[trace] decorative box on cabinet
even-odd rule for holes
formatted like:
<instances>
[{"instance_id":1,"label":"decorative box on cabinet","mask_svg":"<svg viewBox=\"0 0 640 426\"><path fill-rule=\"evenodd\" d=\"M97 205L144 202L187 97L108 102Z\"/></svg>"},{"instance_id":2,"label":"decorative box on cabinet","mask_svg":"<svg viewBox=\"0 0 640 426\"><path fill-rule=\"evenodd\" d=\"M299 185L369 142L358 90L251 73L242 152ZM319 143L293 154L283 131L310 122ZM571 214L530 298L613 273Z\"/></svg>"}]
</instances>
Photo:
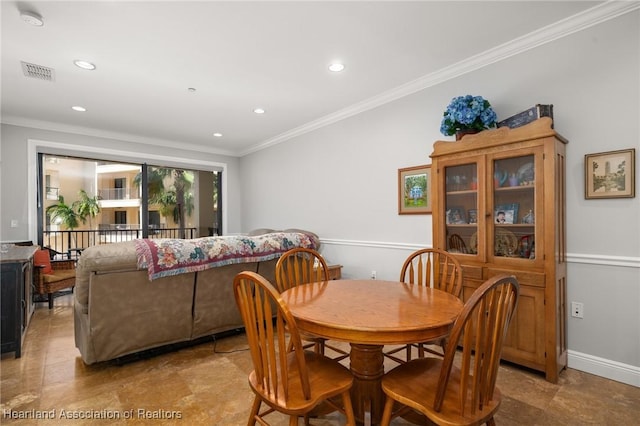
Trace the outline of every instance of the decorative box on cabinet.
<instances>
[{"instance_id":1,"label":"decorative box on cabinet","mask_svg":"<svg viewBox=\"0 0 640 426\"><path fill-rule=\"evenodd\" d=\"M34 246L23 247L11 244L6 253L0 254L1 268L0 277L1 291L0 300L1 352L15 352L16 359L21 356L22 342L34 310L34 305L32 297L33 256L38 247Z\"/></svg>"},{"instance_id":2,"label":"decorative box on cabinet","mask_svg":"<svg viewBox=\"0 0 640 426\"><path fill-rule=\"evenodd\" d=\"M463 297L465 301L484 280L498 274L505 273L516 275L521 287L520 297L502 354L503 359L544 372L548 381L557 383L559 372L567 365L566 326L566 269L565 145L569 142L552 129L552 119L545 117L515 129L504 127L466 136L461 142L436 141L432 155L433 245L454 253L463 267Z\"/></svg>"}]
</instances>

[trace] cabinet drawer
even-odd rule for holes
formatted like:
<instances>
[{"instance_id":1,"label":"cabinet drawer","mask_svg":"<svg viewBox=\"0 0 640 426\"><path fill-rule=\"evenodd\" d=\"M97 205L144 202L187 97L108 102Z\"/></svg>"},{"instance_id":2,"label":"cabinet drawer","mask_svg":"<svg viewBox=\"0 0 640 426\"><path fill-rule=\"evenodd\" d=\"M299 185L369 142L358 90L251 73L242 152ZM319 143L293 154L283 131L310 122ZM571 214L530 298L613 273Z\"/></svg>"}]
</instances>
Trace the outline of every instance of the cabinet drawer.
<instances>
[{"instance_id":1,"label":"cabinet drawer","mask_svg":"<svg viewBox=\"0 0 640 426\"><path fill-rule=\"evenodd\" d=\"M463 275L464 279L471 279L482 280L483 278L483 271L482 273L483 268L479 266L463 265L462 266Z\"/></svg>"},{"instance_id":2,"label":"cabinet drawer","mask_svg":"<svg viewBox=\"0 0 640 426\"><path fill-rule=\"evenodd\" d=\"M497 275L505 274L510 275L514 275L520 284L538 287L545 287L545 274L541 273L518 270L501 269L491 268L487 268L487 279Z\"/></svg>"},{"instance_id":3,"label":"cabinet drawer","mask_svg":"<svg viewBox=\"0 0 640 426\"><path fill-rule=\"evenodd\" d=\"M461 295L463 302L465 302L470 299L473 293L482 285L483 281L481 280L469 279L465 276L463 280L463 289Z\"/></svg>"}]
</instances>

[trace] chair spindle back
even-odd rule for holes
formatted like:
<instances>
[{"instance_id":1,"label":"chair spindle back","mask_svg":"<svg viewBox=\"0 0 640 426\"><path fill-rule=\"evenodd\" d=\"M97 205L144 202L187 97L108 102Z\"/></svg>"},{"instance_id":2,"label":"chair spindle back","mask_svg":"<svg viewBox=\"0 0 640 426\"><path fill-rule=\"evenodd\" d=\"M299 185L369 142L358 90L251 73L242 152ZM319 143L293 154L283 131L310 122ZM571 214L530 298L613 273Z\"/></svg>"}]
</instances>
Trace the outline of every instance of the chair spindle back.
<instances>
[{"instance_id":1,"label":"chair spindle back","mask_svg":"<svg viewBox=\"0 0 640 426\"><path fill-rule=\"evenodd\" d=\"M281 256L276 265L276 281L278 289L281 292L298 285L314 282L329 281L329 270L325 260L318 252L312 249L304 248L295 248L288 251Z\"/></svg>"},{"instance_id":2,"label":"chair spindle back","mask_svg":"<svg viewBox=\"0 0 640 426\"><path fill-rule=\"evenodd\" d=\"M462 290L462 271L461 266L458 260L445 251L437 249L421 249L411 254L405 261L402 267L400 275L400 281L411 284L417 284L442 290L459 297Z\"/></svg>"},{"instance_id":3,"label":"chair spindle back","mask_svg":"<svg viewBox=\"0 0 640 426\"><path fill-rule=\"evenodd\" d=\"M266 279L256 273L245 271L237 275L234 280L234 292L237 304L242 316L245 327L257 381L261 384L265 393L273 395L277 399L287 399L289 395L289 387L293 385L288 378L293 376L289 373L289 368L297 368L300 380L297 385L301 386L302 392L306 399L310 399L310 386L305 358L300 336L294 319L278 292ZM296 355L296 363L292 364L287 362L287 355L290 344Z\"/></svg>"},{"instance_id":4,"label":"chair spindle back","mask_svg":"<svg viewBox=\"0 0 640 426\"><path fill-rule=\"evenodd\" d=\"M469 410L472 414L482 410L493 397L503 343L511 320L516 307L519 294L519 284L514 276L501 275L489 279L477 289L466 303L451 332L441 370L434 405L435 411L440 411L445 399L456 398L462 413ZM460 383L450 386L449 380L457 347L461 342L463 346L460 367Z\"/></svg>"}]
</instances>

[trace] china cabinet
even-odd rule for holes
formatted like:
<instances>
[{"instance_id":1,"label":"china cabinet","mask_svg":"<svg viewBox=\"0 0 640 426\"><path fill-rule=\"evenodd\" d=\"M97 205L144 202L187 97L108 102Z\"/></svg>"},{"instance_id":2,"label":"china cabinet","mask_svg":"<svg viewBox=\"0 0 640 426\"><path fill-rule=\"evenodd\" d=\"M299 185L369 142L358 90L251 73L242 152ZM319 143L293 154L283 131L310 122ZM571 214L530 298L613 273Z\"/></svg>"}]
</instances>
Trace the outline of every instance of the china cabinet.
<instances>
[{"instance_id":1,"label":"china cabinet","mask_svg":"<svg viewBox=\"0 0 640 426\"><path fill-rule=\"evenodd\" d=\"M519 302L502 354L503 359L544 372L547 380L555 383L567 362L566 329L566 271L565 146L568 141L553 130L551 118L542 118L522 127L511 129L503 127L465 136L460 142L436 141L432 155L433 246L455 254L463 267L463 297L465 301L484 280L498 274L508 273L516 276L521 286Z\"/></svg>"}]
</instances>

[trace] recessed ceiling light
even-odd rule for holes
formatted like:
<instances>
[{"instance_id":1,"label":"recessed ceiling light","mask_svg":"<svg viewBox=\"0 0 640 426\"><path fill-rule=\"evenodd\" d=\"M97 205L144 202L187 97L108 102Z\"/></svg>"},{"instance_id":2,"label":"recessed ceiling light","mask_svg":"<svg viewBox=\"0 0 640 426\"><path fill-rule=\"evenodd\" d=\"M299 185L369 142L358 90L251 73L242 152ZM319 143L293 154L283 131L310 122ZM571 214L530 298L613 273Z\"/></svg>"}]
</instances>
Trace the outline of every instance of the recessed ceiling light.
<instances>
[{"instance_id":1,"label":"recessed ceiling light","mask_svg":"<svg viewBox=\"0 0 640 426\"><path fill-rule=\"evenodd\" d=\"M42 17L38 14L34 12L24 11L23 10L20 14L21 19L25 22L31 25L36 26L43 26L44 23Z\"/></svg>"},{"instance_id":2,"label":"recessed ceiling light","mask_svg":"<svg viewBox=\"0 0 640 426\"><path fill-rule=\"evenodd\" d=\"M72 106L71 108L75 111L81 112L85 112L87 111L86 108L85 108L81 106Z\"/></svg>"},{"instance_id":3,"label":"recessed ceiling light","mask_svg":"<svg viewBox=\"0 0 640 426\"><path fill-rule=\"evenodd\" d=\"M339 72L343 71L345 67L344 64L336 62L329 65L329 70L333 72Z\"/></svg>"},{"instance_id":4,"label":"recessed ceiling light","mask_svg":"<svg viewBox=\"0 0 640 426\"><path fill-rule=\"evenodd\" d=\"M95 70L96 68L96 66L92 63L87 61L81 60L76 60L75 59L74 64L80 68L87 70Z\"/></svg>"},{"instance_id":5,"label":"recessed ceiling light","mask_svg":"<svg viewBox=\"0 0 640 426\"><path fill-rule=\"evenodd\" d=\"M254 111L254 113L259 114L264 114L265 112L266 111L262 108L256 108L252 111Z\"/></svg>"},{"instance_id":6,"label":"recessed ceiling light","mask_svg":"<svg viewBox=\"0 0 640 426\"><path fill-rule=\"evenodd\" d=\"M213 136L215 137L219 137L217 138L224 136L220 133L214 133Z\"/></svg>"}]
</instances>

